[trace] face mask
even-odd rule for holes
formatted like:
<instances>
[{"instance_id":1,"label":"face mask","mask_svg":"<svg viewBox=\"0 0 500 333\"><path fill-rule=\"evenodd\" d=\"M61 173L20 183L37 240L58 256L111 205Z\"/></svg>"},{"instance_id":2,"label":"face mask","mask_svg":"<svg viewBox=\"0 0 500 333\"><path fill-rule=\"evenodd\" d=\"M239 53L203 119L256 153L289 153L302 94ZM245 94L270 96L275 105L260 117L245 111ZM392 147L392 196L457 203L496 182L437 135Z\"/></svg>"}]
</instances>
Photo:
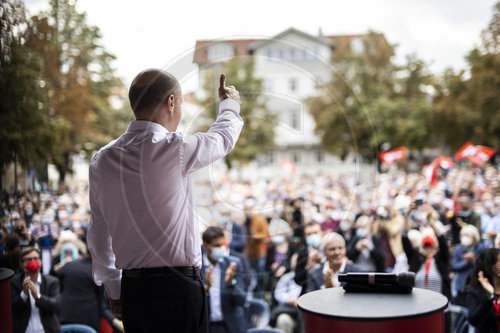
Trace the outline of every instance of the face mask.
<instances>
[{"instance_id":1,"label":"face mask","mask_svg":"<svg viewBox=\"0 0 500 333\"><path fill-rule=\"evenodd\" d=\"M221 247L216 247L212 248L210 256L215 262L219 261L219 259L220 259L226 255L226 248L223 246L219 246Z\"/></svg>"},{"instance_id":2,"label":"face mask","mask_svg":"<svg viewBox=\"0 0 500 333\"><path fill-rule=\"evenodd\" d=\"M31 210L27 210L26 213L27 216L31 216L33 213L33 211Z\"/></svg>"},{"instance_id":3,"label":"face mask","mask_svg":"<svg viewBox=\"0 0 500 333\"><path fill-rule=\"evenodd\" d=\"M308 236L306 240L307 245L308 245L314 248L318 248L320 246L321 242L321 236L318 234L314 234L309 236Z\"/></svg>"},{"instance_id":4,"label":"face mask","mask_svg":"<svg viewBox=\"0 0 500 333\"><path fill-rule=\"evenodd\" d=\"M368 233L366 229L362 228L360 228L356 230L356 236L360 238L364 238L367 237Z\"/></svg>"},{"instance_id":5,"label":"face mask","mask_svg":"<svg viewBox=\"0 0 500 333\"><path fill-rule=\"evenodd\" d=\"M28 272L32 273L36 273L38 272L40 268L40 264L39 261L35 260L31 260L26 264L26 268Z\"/></svg>"},{"instance_id":6,"label":"face mask","mask_svg":"<svg viewBox=\"0 0 500 333\"><path fill-rule=\"evenodd\" d=\"M461 240L461 244L466 247L468 247L472 245L473 241L473 239L471 237L467 236L463 236L459 239Z\"/></svg>"},{"instance_id":7,"label":"face mask","mask_svg":"<svg viewBox=\"0 0 500 333\"><path fill-rule=\"evenodd\" d=\"M339 227L343 232L347 231L351 228L351 224L347 221L342 221L341 223L340 221Z\"/></svg>"},{"instance_id":8,"label":"face mask","mask_svg":"<svg viewBox=\"0 0 500 333\"><path fill-rule=\"evenodd\" d=\"M42 220L42 224L50 224L50 218L48 217L43 217Z\"/></svg>"},{"instance_id":9,"label":"face mask","mask_svg":"<svg viewBox=\"0 0 500 333\"><path fill-rule=\"evenodd\" d=\"M284 241L284 236L282 235L277 235L272 237L272 240L275 245L279 245L283 243Z\"/></svg>"}]
</instances>

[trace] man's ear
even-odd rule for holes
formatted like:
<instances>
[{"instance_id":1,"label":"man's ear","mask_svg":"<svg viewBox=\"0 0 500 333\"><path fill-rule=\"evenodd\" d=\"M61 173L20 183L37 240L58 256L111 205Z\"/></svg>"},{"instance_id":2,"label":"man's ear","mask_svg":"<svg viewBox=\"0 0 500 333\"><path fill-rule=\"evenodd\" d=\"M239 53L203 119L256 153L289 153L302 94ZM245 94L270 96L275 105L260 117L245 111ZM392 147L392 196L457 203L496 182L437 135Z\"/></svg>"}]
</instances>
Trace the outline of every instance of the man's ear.
<instances>
[{"instance_id":1,"label":"man's ear","mask_svg":"<svg viewBox=\"0 0 500 333\"><path fill-rule=\"evenodd\" d=\"M175 98L173 94L167 98L167 106L170 113L173 113L175 108Z\"/></svg>"}]
</instances>

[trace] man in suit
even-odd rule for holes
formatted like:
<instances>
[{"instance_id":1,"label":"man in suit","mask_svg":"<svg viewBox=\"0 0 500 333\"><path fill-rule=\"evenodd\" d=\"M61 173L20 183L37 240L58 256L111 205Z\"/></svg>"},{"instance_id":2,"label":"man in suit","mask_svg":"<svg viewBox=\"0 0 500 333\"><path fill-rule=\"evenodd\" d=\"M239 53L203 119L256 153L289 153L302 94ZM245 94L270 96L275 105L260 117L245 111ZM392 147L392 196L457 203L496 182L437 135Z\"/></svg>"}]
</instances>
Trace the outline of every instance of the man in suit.
<instances>
[{"instance_id":1,"label":"man in suit","mask_svg":"<svg viewBox=\"0 0 500 333\"><path fill-rule=\"evenodd\" d=\"M39 250L31 247L26 249L22 252L21 257L23 268L23 272L16 274L11 280L11 298L13 330L14 333L31 332L43 332L47 333L56 332L60 332L60 325L58 315L60 305L59 284L57 279L49 275L42 275L40 271L41 267L41 255Z\"/></svg>"},{"instance_id":2,"label":"man in suit","mask_svg":"<svg viewBox=\"0 0 500 333\"><path fill-rule=\"evenodd\" d=\"M302 288L301 295L307 291L307 279L308 271L315 267L319 267L323 262L323 257L319 249L321 242L322 235L321 224L312 220L304 226L305 244L299 247L298 252L298 257L295 271L294 282L303 287Z\"/></svg>"},{"instance_id":3,"label":"man in suit","mask_svg":"<svg viewBox=\"0 0 500 333\"><path fill-rule=\"evenodd\" d=\"M307 282L307 288L306 292L310 292L321 289L322 287L327 288L337 287L341 286L338 280L338 275L350 272L357 272L361 271L358 266L348 263L346 255L346 244L344 238L338 233L333 232L325 235L322 240L321 246L326 260L324 265L319 265L308 271Z\"/></svg>"},{"instance_id":4,"label":"man in suit","mask_svg":"<svg viewBox=\"0 0 500 333\"><path fill-rule=\"evenodd\" d=\"M93 327L96 331L100 331L100 324L103 308L103 294L104 290L102 286L100 287L95 284L92 277L92 261L90 257L85 257L69 262L59 271L59 275L61 295L61 305L60 319L62 324L83 324Z\"/></svg>"},{"instance_id":5,"label":"man in suit","mask_svg":"<svg viewBox=\"0 0 500 333\"><path fill-rule=\"evenodd\" d=\"M212 226L206 229L202 236L204 253L203 264L203 268L205 279L205 288L208 294L209 314L209 333L242 333L246 332L246 323L244 311L244 305L246 297L244 287L244 283L242 277L241 264L238 258L228 255L228 251L224 245L225 241L223 228Z\"/></svg>"}]
</instances>

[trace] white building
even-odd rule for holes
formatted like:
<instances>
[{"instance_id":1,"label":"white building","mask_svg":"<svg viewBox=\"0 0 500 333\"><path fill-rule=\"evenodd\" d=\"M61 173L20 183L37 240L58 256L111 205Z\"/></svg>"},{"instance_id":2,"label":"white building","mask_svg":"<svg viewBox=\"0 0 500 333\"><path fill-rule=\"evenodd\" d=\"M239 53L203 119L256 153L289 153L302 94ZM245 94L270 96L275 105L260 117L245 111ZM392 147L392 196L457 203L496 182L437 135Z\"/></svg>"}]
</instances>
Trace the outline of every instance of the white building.
<instances>
[{"instance_id":1,"label":"white building","mask_svg":"<svg viewBox=\"0 0 500 333\"><path fill-rule=\"evenodd\" d=\"M355 155L351 155L344 161L330 154L324 152L320 145L320 139L315 133L315 123L305 102L307 98L323 93L321 85L331 81L338 71L332 59L337 59L346 51L357 52L362 50L363 44L361 39L364 35L330 36L314 36L293 28L291 28L269 39L205 40L197 41L193 61L199 68L200 87L204 81L206 69L236 57L248 58L252 56L255 61L255 76L263 79L264 90L263 94L267 108L277 116L275 144L277 148L263 153L256 164L260 169L260 174L271 176L284 171L279 167L286 158L295 164L297 172L312 174L323 171L354 172L358 167Z\"/></svg>"}]
</instances>

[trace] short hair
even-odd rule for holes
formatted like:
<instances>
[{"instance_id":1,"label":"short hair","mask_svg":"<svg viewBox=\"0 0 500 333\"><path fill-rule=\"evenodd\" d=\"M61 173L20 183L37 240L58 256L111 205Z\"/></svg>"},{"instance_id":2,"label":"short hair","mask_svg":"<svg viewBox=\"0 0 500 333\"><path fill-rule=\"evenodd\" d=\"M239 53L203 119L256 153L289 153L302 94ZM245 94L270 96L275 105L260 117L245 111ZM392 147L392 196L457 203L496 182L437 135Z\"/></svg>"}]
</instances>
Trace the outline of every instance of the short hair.
<instances>
[{"instance_id":1,"label":"short hair","mask_svg":"<svg viewBox=\"0 0 500 333\"><path fill-rule=\"evenodd\" d=\"M178 80L172 75L159 69L147 69L138 74L134 79L129 89L129 100L134 114L145 112L152 114L170 95L174 95L176 99L180 93L180 86Z\"/></svg>"},{"instance_id":2,"label":"short hair","mask_svg":"<svg viewBox=\"0 0 500 333\"><path fill-rule=\"evenodd\" d=\"M335 241L340 241L343 245L344 249L346 247L346 243L344 237L341 235L335 232L329 232L323 236L320 247L321 250L324 250L325 246L330 242Z\"/></svg>"},{"instance_id":3,"label":"short hair","mask_svg":"<svg viewBox=\"0 0 500 333\"><path fill-rule=\"evenodd\" d=\"M40 257L41 257L41 253L40 250L34 247L28 247L24 249L21 254L21 259L24 259L25 256L34 251L37 252Z\"/></svg>"},{"instance_id":4,"label":"short hair","mask_svg":"<svg viewBox=\"0 0 500 333\"><path fill-rule=\"evenodd\" d=\"M217 238L224 237L224 232L222 228L217 226L210 226L204 231L202 235L202 239L204 243L209 244L215 239Z\"/></svg>"},{"instance_id":5,"label":"short hair","mask_svg":"<svg viewBox=\"0 0 500 333\"><path fill-rule=\"evenodd\" d=\"M460 236L462 236L465 234L472 236L472 237L474 244L478 244L481 239L481 237L478 230L475 226L471 225L465 225L460 231Z\"/></svg>"},{"instance_id":6,"label":"short hair","mask_svg":"<svg viewBox=\"0 0 500 333\"><path fill-rule=\"evenodd\" d=\"M311 222L307 222L304 227L304 229L308 227L315 226L315 225L319 225L321 228L321 223L316 221L309 221Z\"/></svg>"}]
</instances>

